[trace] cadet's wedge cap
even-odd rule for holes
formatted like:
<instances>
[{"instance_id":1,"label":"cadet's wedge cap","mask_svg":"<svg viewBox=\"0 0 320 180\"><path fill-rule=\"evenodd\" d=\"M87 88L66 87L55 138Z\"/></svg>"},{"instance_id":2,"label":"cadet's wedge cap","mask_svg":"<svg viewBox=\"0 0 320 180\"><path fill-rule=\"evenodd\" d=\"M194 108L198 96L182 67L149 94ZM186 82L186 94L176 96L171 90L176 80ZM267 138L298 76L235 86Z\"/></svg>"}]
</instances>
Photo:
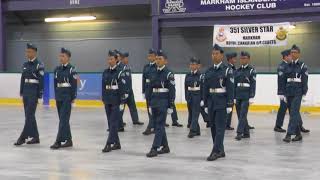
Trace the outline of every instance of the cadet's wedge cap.
<instances>
[{"instance_id":1,"label":"cadet's wedge cap","mask_svg":"<svg viewBox=\"0 0 320 180\"><path fill-rule=\"evenodd\" d=\"M153 49L149 49L148 53L151 54L157 54L155 50Z\"/></svg>"},{"instance_id":2,"label":"cadet's wedge cap","mask_svg":"<svg viewBox=\"0 0 320 180\"><path fill-rule=\"evenodd\" d=\"M34 49L32 50L37 51L37 47L33 44L29 43L27 43L26 48L29 49Z\"/></svg>"},{"instance_id":3,"label":"cadet's wedge cap","mask_svg":"<svg viewBox=\"0 0 320 180\"><path fill-rule=\"evenodd\" d=\"M129 52L123 52L125 53L121 53L121 57L129 57Z\"/></svg>"},{"instance_id":4,"label":"cadet's wedge cap","mask_svg":"<svg viewBox=\"0 0 320 180\"><path fill-rule=\"evenodd\" d=\"M61 47L61 53L68 55L70 58L71 56L71 51L63 47L62 49Z\"/></svg>"},{"instance_id":5,"label":"cadet's wedge cap","mask_svg":"<svg viewBox=\"0 0 320 180\"><path fill-rule=\"evenodd\" d=\"M165 58L166 59L167 59L167 55L162 51L164 50L158 50L157 52L157 56L161 56Z\"/></svg>"},{"instance_id":6,"label":"cadet's wedge cap","mask_svg":"<svg viewBox=\"0 0 320 180\"><path fill-rule=\"evenodd\" d=\"M193 57L191 58L190 59L190 64L200 64L200 59L196 58L197 57Z\"/></svg>"},{"instance_id":7,"label":"cadet's wedge cap","mask_svg":"<svg viewBox=\"0 0 320 180\"><path fill-rule=\"evenodd\" d=\"M294 44L291 49L292 50L294 50L300 52L300 48L296 45Z\"/></svg>"},{"instance_id":8,"label":"cadet's wedge cap","mask_svg":"<svg viewBox=\"0 0 320 180\"><path fill-rule=\"evenodd\" d=\"M224 51L222 47L221 47L217 44L216 43L213 47L213 50L220 51L222 53L224 53Z\"/></svg>"},{"instance_id":9,"label":"cadet's wedge cap","mask_svg":"<svg viewBox=\"0 0 320 180\"><path fill-rule=\"evenodd\" d=\"M231 59L235 57L237 57L237 53L235 52L229 52L231 53L227 53L226 56L227 60Z\"/></svg>"},{"instance_id":10,"label":"cadet's wedge cap","mask_svg":"<svg viewBox=\"0 0 320 180\"><path fill-rule=\"evenodd\" d=\"M108 56L117 58L117 52L110 50L109 49Z\"/></svg>"},{"instance_id":11,"label":"cadet's wedge cap","mask_svg":"<svg viewBox=\"0 0 320 180\"><path fill-rule=\"evenodd\" d=\"M285 50L281 52L281 54L283 57L291 55L290 54L291 50L289 49L290 50Z\"/></svg>"},{"instance_id":12,"label":"cadet's wedge cap","mask_svg":"<svg viewBox=\"0 0 320 180\"><path fill-rule=\"evenodd\" d=\"M250 58L250 53L246 51L242 51L240 54L241 56L245 56Z\"/></svg>"}]
</instances>

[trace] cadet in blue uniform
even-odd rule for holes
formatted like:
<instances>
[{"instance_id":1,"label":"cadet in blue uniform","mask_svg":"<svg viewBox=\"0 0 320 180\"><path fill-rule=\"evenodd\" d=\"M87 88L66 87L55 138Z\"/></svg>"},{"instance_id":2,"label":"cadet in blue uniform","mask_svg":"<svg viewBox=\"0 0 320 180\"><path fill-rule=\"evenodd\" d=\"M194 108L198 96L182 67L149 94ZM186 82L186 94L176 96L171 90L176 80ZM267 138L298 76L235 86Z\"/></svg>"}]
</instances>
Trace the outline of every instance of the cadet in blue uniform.
<instances>
[{"instance_id":1,"label":"cadet in blue uniform","mask_svg":"<svg viewBox=\"0 0 320 180\"><path fill-rule=\"evenodd\" d=\"M26 52L26 56L28 61L23 64L21 79L20 88L20 95L23 99L24 108L25 114L25 124L22 132L16 143L14 145L18 146L24 144L27 138L33 138L26 144L36 144L40 143L39 135L35 116L38 100L38 99L42 99L43 91L43 85L44 67L43 63L38 60L37 55L37 47L32 44L27 44Z\"/></svg>"},{"instance_id":2,"label":"cadet in blue uniform","mask_svg":"<svg viewBox=\"0 0 320 180\"><path fill-rule=\"evenodd\" d=\"M153 133L154 133L154 120L150 110L150 100L151 96L149 88L150 88L150 80L152 76L152 74L156 73L157 69L156 60L156 51L152 49L150 49L148 53L148 59L149 63L145 65L143 69L142 82L142 90L143 96L146 100L147 109L148 111L148 115L149 119L147 128L146 129L143 133L145 135L149 135Z\"/></svg>"},{"instance_id":3,"label":"cadet in blue uniform","mask_svg":"<svg viewBox=\"0 0 320 180\"><path fill-rule=\"evenodd\" d=\"M281 52L282 56L282 61L278 66L277 72L278 74L278 78L277 82L278 86L278 91L277 93L279 97L280 101L280 106L277 113L277 117L274 129L274 131L282 133L284 133L287 131L282 128L285 116L286 113L288 108L287 105L287 101L285 95L285 85L287 80L284 75L285 75L285 70L289 62L290 63L292 61L291 54L291 50L286 50Z\"/></svg>"},{"instance_id":4,"label":"cadet in blue uniform","mask_svg":"<svg viewBox=\"0 0 320 180\"><path fill-rule=\"evenodd\" d=\"M299 61L301 62L300 58L301 56L301 51L299 47L295 45L294 44L291 50L291 52L292 60L296 62ZM305 133L309 133L310 131L309 129L305 129L303 126L303 122L301 118L301 115L300 117L300 126L301 132ZM309 86L307 84L307 82L303 82L304 87L305 86ZM307 94L304 94L302 100L304 103L305 99L305 95ZM306 72L307 76L308 74L307 68L306 70L307 74ZM306 68L308 67L304 67Z\"/></svg>"},{"instance_id":5,"label":"cadet in blue uniform","mask_svg":"<svg viewBox=\"0 0 320 180\"><path fill-rule=\"evenodd\" d=\"M123 71L124 67L124 64L122 62L122 56L123 58L122 52L118 51L120 50L115 49L113 52L116 54L117 58L116 57L117 63L117 68L121 71ZM120 119L118 129L119 127L118 131L120 132L124 132L124 126L126 126L126 124L123 120L123 118L120 114ZM122 109L124 109L124 106L119 107Z\"/></svg>"},{"instance_id":6,"label":"cadet in blue uniform","mask_svg":"<svg viewBox=\"0 0 320 180\"><path fill-rule=\"evenodd\" d=\"M213 161L219 158L225 157L224 144L224 139L226 120L226 113L231 113L232 109L233 102L234 96L234 84L233 71L227 65L223 64L224 51L220 46L214 45L212 52L212 61L214 65L208 69L206 73L205 73L203 89L203 103L206 108L206 110L209 114L209 122L210 122L212 138L214 146L210 155L207 159L209 161Z\"/></svg>"},{"instance_id":7,"label":"cadet in blue uniform","mask_svg":"<svg viewBox=\"0 0 320 180\"><path fill-rule=\"evenodd\" d=\"M186 75L185 80L184 86L185 92L185 100L187 101L188 113L188 126L190 127L190 131L188 135L189 138L193 138L195 136L200 136L200 127L198 121L201 109L200 104L202 97L201 89L203 80L202 78L203 76L200 71L200 60L194 57L190 59L190 63L189 67L191 72Z\"/></svg>"},{"instance_id":8,"label":"cadet in blue uniform","mask_svg":"<svg viewBox=\"0 0 320 180\"><path fill-rule=\"evenodd\" d=\"M286 137L282 140L286 142L295 141L301 141L302 139L301 131L309 132L309 130L304 129L302 125L302 119L300 113L301 102L307 94L308 90L308 69L306 65L300 59L299 61L300 55L300 48L294 44L291 50L292 62L288 64L285 70L285 74L284 75L286 79L285 88L285 94L289 111L290 117ZM291 135L296 135L292 140Z\"/></svg>"},{"instance_id":9,"label":"cadet in blue uniform","mask_svg":"<svg viewBox=\"0 0 320 180\"><path fill-rule=\"evenodd\" d=\"M102 100L105 106L105 109L108 121L109 131L109 135L105 146L102 152L109 152L113 150L117 150L121 149L120 141L118 134L119 122L121 117L120 110L120 106L124 106L125 101L128 96L128 88L124 87L126 86L125 74L117 67L117 56L115 52L109 50L108 59L109 68L104 71L102 77Z\"/></svg>"},{"instance_id":10,"label":"cadet in blue uniform","mask_svg":"<svg viewBox=\"0 0 320 180\"><path fill-rule=\"evenodd\" d=\"M159 154L163 154L171 152L170 151L165 130L165 125L166 121L167 113L172 113L174 105L175 97L175 83L174 74L166 67L167 61L167 57L162 50L158 50L156 60L157 68L157 72L152 75L150 81L150 87L148 90L151 96L150 101L150 106L151 110L150 111L155 121L155 135L152 147L150 151L146 156L149 157L154 157ZM157 150L162 147L159 151Z\"/></svg>"},{"instance_id":11,"label":"cadet in blue uniform","mask_svg":"<svg viewBox=\"0 0 320 180\"><path fill-rule=\"evenodd\" d=\"M57 137L55 143L49 148L56 149L68 147L72 147L73 143L72 138L70 126L70 118L71 114L72 104L75 100L77 95L77 83L78 75L75 69L75 67L70 64L71 52L65 48L61 48L61 52L59 56L61 65L56 67L54 71L54 86L56 103L59 119L59 127Z\"/></svg>"},{"instance_id":12,"label":"cadet in blue uniform","mask_svg":"<svg viewBox=\"0 0 320 180\"><path fill-rule=\"evenodd\" d=\"M127 83L126 86L128 89L128 96L125 103L128 107L130 111L131 118L134 125L143 125L144 123L139 121L139 119L135 101L134 95L132 87L132 76L131 69L129 65L129 61L128 56L129 58L129 53L127 52L119 54L123 57L121 57L121 62L124 66L122 72L125 76L125 79ZM124 106L120 109L122 120L123 118L123 114L125 110L125 106Z\"/></svg>"},{"instance_id":13,"label":"cadet in blue uniform","mask_svg":"<svg viewBox=\"0 0 320 180\"><path fill-rule=\"evenodd\" d=\"M247 52L241 52L240 59L240 63L241 67L237 69L235 73L234 72L235 84L235 90L236 108L239 121L237 131L237 135L235 139L237 140L241 140L243 138L250 138L250 128L248 122L247 116L249 107L249 105L253 103L253 98L255 97L256 89L256 72L253 66L250 65L250 54Z\"/></svg>"},{"instance_id":14,"label":"cadet in blue uniform","mask_svg":"<svg viewBox=\"0 0 320 180\"><path fill-rule=\"evenodd\" d=\"M237 61L237 53L235 52L230 52L232 53L227 53L226 56L228 63L229 64L227 64L229 68L233 70L234 73L236 70L235 64ZM234 113L230 112L232 113L227 114L226 126L226 130L235 130L233 129L235 128L231 127L232 115ZM233 110L233 105L232 107L232 112Z\"/></svg>"}]
</instances>

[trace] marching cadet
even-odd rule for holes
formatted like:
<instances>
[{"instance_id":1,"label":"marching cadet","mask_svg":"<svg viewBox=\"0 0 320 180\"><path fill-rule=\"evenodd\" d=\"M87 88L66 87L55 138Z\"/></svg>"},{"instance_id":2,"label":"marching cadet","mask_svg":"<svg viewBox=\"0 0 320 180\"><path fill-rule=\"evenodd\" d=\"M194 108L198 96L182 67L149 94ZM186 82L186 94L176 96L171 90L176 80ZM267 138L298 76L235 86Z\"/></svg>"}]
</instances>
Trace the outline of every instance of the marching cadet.
<instances>
[{"instance_id":1,"label":"marching cadet","mask_svg":"<svg viewBox=\"0 0 320 180\"><path fill-rule=\"evenodd\" d=\"M109 135L105 146L102 151L104 154L113 150L117 150L121 149L120 141L118 134L118 128L121 114L120 113L120 106L124 106L125 101L128 96L128 92L126 86L125 74L117 67L117 55L114 51L109 51L108 58L107 60L110 67L104 71L102 77L102 100L105 106L105 109L108 121L109 131Z\"/></svg>"},{"instance_id":2,"label":"marching cadet","mask_svg":"<svg viewBox=\"0 0 320 180\"><path fill-rule=\"evenodd\" d=\"M289 62L290 63L292 61L291 58L291 50L286 50L281 52L282 56L282 61L278 66L277 72L278 74L278 78L277 82L278 86L278 91L277 93L279 97L280 101L280 106L277 113L277 117L274 129L274 131L282 133L284 133L287 131L282 128L286 112L288 108L287 105L287 101L285 95L285 85L287 80L284 75L285 75L285 70Z\"/></svg>"},{"instance_id":3,"label":"marching cadet","mask_svg":"<svg viewBox=\"0 0 320 180\"><path fill-rule=\"evenodd\" d=\"M282 140L286 142L297 141L301 141L302 137L301 132L309 132L309 130L304 129L302 125L302 119L300 113L301 102L307 94L308 90L308 69L306 65L300 59L299 61L300 55L300 48L294 44L291 50L292 62L288 64L285 70L285 74L284 75L286 79L285 88L285 94L290 116L286 137ZM292 140L291 135L296 135Z\"/></svg>"},{"instance_id":4,"label":"marching cadet","mask_svg":"<svg viewBox=\"0 0 320 180\"><path fill-rule=\"evenodd\" d=\"M128 107L130 111L131 118L134 125L143 125L144 123L139 121L139 119L135 101L134 95L132 87L132 78L131 69L129 65L129 53L127 52L119 54L123 57L121 57L121 62L124 66L122 72L125 76L125 79L127 83L126 86L128 89L128 98L127 98L125 103ZM122 120L123 118L123 114L125 110L125 106L123 106L123 109L120 109Z\"/></svg>"},{"instance_id":5,"label":"marching cadet","mask_svg":"<svg viewBox=\"0 0 320 180\"><path fill-rule=\"evenodd\" d=\"M241 52L240 59L240 63L241 67L237 69L235 73L234 72L235 84L235 90L236 108L239 121L237 131L237 135L235 139L237 140L241 140L243 138L250 138L250 128L249 126L247 117L249 105L253 103L253 98L255 97L256 87L256 72L253 66L250 65L250 54L247 52Z\"/></svg>"},{"instance_id":6,"label":"marching cadet","mask_svg":"<svg viewBox=\"0 0 320 180\"><path fill-rule=\"evenodd\" d=\"M75 67L70 64L71 52L65 48L61 48L61 52L59 57L61 65L56 67L54 71L54 86L56 103L59 119L59 127L58 132L55 143L49 148L56 149L68 147L72 147L73 143L72 138L70 126L70 120L72 105L76 99L77 93L77 85L78 75L75 69Z\"/></svg>"},{"instance_id":7,"label":"marching cadet","mask_svg":"<svg viewBox=\"0 0 320 180\"><path fill-rule=\"evenodd\" d=\"M233 70L234 73L236 70L235 64L237 61L237 53L235 52L231 52L233 53L227 53L226 56L228 64L227 64L229 68ZM227 114L226 126L226 130L235 130L233 129L235 128L231 127L232 115L234 113L231 113ZM233 105L232 107L232 112L233 110Z\"/></svg>"},{"instance_id":8,"label":"marching cadet","mask_svg":"<svg viewBox=\"0 0 320 180\"><path fill-rule=\"evenodd\" d=\"M185 92L185 98L187 102L188 112L188 126L190 127L190 131L188 135L189 138L193 138L195 136L200 136L200 127L198 121L201 109L200 104L202 97L201 89L202 83L202 78L203 76L200 71L200 60L194 57L190 59L190 63L189 67L191 72L188 73L185 78L185 88L184 86Z\"/></svg>"},{"instance_id":9,"label":"marching cadet","mask_svg":"<svg viewBox=\"0 0 320 180\"><path fill-rule=\"evenodd\" d=\"M162 50L158 50L156 59L157 69L156 73L153 73L150 80L150 88L147 89L150 96L150 106L151 110L149 110L155 122L155 135L152 147L149 153L146 154L147 157L154 157L160 154L164 154L170 152L165 129L165 125L167 116L167 113L172 113L174 105L175 97L175 83L174 74L166 67L167 61L167 56ZM161 146L161 148L158 152L158 150Z\"/></svg>"},{"instance_id":10,"label":"marching cadet","mask_svg":"<svg viewBox=\"0 0 320 180\"><path fill-rule=\"evenodd\" d=\"M224 144L224 140L226 120L226 114L232 112L232 108L234 96L234 84L233 71L227 65L223 64L224 52L222 48L218 45L214 45L212 52L212 61L214 65L210 68L209 68L205 74L203 88L203 102L200 103L205 105L204 106L206 110L209 114L209 121L211 128L212 139L214 145L211 153L207 160L212 161L225 157Z\"/></svg>"},{"instance_id":11,"label":"marching cadet","mask_svg":"<svg viewBox=\"0 0 320 180\"><path fill-rule=\"evenodd\" d=\"M37 124L35 116L38 100L38 99L42 99L43 92L43 88L44 64L38 60L37 55L37 46L28 43L26 49L26 56L28 61L23 64L21 79L20 88L20 95L23 99L24 108L25 114L25 124L22 132L16 143L13 145L19 146L25 143L27 138L33 138L26 144L39 144L40 142Z\"/></svg>"},{"instance_id":12,"label":"marching cadet","mask_svg":"<svg viewBox=\"0 0 320 180\"><path fill-rule=\"evenodd\" d=\"M149 88L150 88L150 80L152 76L152 74L156 73L157 69L156 60L156 51L152 49L150 49L148 53L148 57L147 58L149 62L149 63L145 65L143 69L142 82L142 89L143 97L145 98L148 112L149 122L148 120L148 125L146 129L143 133L145 135L149 135L153 133L154 133L154 120L150 110L150 100L151 96Z\"/></svg>"},{"instance_id":13,"label":"marching cadet","mask_svg":"<svg viewBox=\"0 0 320 180\"><path fill-rule=\"evenodd\" d=\"M299 60L301 63L300 59L301 55L301 51L299 47L295 45L294 44L291 50L291 53L292 59L294 62L298 62ZM301 116L300 117L300 126L301 132L305 133L309 133L311 131L309 130L304 128L303 126L303 122ZM304 103L305 99L306 91L305 94L303 96L302 100ZM307 86L307 83L309 82L304 82L303 85ZM307 72L306 74L308 75L308 71L305 72ZM307 67L308 66L304 67L307 68Z\"/></svg>"},{"instance_id":14,"label":"marching cadet","mask_svg":"<svg viewBox=\"0 0 320 180\"><path fill-rule=\"evenodd\" d=\"M120 71L123 71L124 67L124 65L121 60L122 60L123 55L121 54L123 53L118 50L116 48L113 52L116 54L117 58L116 57L117 65L117 69L118 67ZM123 120L123 118L120 114L120 119L118 129L119 127L118 131L120 132L124 132L124 126L126 126L126 124ZM121 106L121 108L122 110L124 106Z\"/></svg>"}]
</instances>

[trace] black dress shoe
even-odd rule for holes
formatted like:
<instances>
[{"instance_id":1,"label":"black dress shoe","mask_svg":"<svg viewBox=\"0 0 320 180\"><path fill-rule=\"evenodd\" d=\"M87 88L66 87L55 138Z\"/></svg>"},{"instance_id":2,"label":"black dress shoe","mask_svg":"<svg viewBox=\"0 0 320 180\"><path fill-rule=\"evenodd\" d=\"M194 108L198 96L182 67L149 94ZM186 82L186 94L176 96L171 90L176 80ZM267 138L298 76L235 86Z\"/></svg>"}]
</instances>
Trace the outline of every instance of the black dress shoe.
<instances>
[{"instance_id":1,"label":"black dress shoe","mask_svg":"<svg viewBox=\"0 0 320 180\"><path fill-rule=\"evenodd\" d=\"M59 149L61 147L61 143L59 142L55 142L51 147L50 145L50 149Z\"/></svg>"},{"instance_id":2,"label":"black dress shoe","mask_svg":"<svg viewBox=\"0 0 320 180\"><path fill-rule=\"evenodd\" d=\"M187 124L187 128L190 128L191 125L189 124Z\"/></svg>"},{"instance_id":3,"label":"black dress shoe","mask_svg":"<svg viewBox=\"0 0 320 180\"><path fill-rule=\"evenodd\" d=\"M241 136L243 137L241 138L250 138L250 134L245 134Z\"/></svg>"},{"instance_id":4,"label":"black dress shoe","mask_svg":"<svg viewBox=\"0 0 320 180\"><path fill-rule=\"evenodd\" d=\"M126 122L123 122L123 126L125 127L126 126Z\"/></svg>"},{"instance_id":5,"label":"black dress shoe","mask_svg":"<svg viewBox=\"0 0 320 180\"><path fill-rule=\"evenodd\" d=\"M234 138L238 141L240 141L242 138L242 134L236 134L238 135Z\"/></svg>"},{"instance_id":6,"label":"black dress shoe","mask_svg":"<svg viewBox=\"0 0 320 180\"><path fill-rule=\"evenodd\" d=\"M197 135L195 134L197 133L195 133L191 131L190 131L188 135L188 138L192 138Z\"/></svg>"},{"instance_id":7,"label":"black dress shoe","mask_svg":"<svg viewBox=\"0 0 320 180\"><path fill-rule=\"evenodd\" d=\"M283 140L285 142L290 143L291 141L291 135L289 135L287 134Z\"/></svg>"},{"instance_id":8,"label":"black dress shoe","mask_svg":"<svg viewBox=\"0 0 320 180\"><path fill-rule=\"evenodd\" d=\"M210 124L208 123L206 123L206 128L210 128Z\"/></svg>"},{"instance_id":9,"label":"black dress shoe","mask_svg":"<svg viewBox=\"0 0 320 180\"><path fill-rule=\"evenodd\" d=\"M154 133L154 130L149 129L148 127L142 134L145 135L150 135Z\"/></svg>"},{"instance_id":10,"label":"black dress shoe","mask_svg":"<svg viewBox=\"0 0 320 180\"><path fill-rule=\"evenodd\" d=\"M162 147L160 151L156 152L159 154L165 154L170 153L170 150L168 146L164 146L166 147Z\"/></svg>"},{"instance_id":11,"label":"black dress shoe","mask_svg":"<svg viewBox=\"0 0 320 180\"><path fill-rule=\"evenodd\" d=\"M177 122L175 122L171 124L173 125L171 126L182 127L183 127L183 125Z\"/></svg>"},{"instance_id":12,"label":"black dress shoe","mask_svg":"<svg viewBox=\"0 0 320 180\"><path fill-rule=\"evenodd\" d=\"M249 129L251 129L251 130L256 128L254 127L249 125Z\"/></svg>"},{"instance_id":13,"label":"black dress shoe","mask_svg":"<svg viewBox=\"0 0 320 180\"><path fill-rule=\"evenodd\" d=\"M219 157L218 153L214 153L216 152L212 153L211 153L209 157L208 156L207 161L214 161L218 159Z\"/></svg>"},{"instance_id":14,"label":"black dress shoe","mask_svg":"<svg viewBox=\"0 0 320 180\"><path fill-rule=\"evenodd\" d=\"M274 127L274 131L276 132L285 133L287 131L285 130L280 127Z\"/></svg>"},{"instance_id":15,"label":"black dress shoe","mask_svg":"<svg viewBox=\"0 0 320 180\"><path fill-rule=\"evenodd\" d=\"M226 152L222 152L218 153L218 154L220 158L224 158L226 156L225 153Z\"/></svg>"},{"instance_id":16,"label":"black dress shoe","mask_svg":"<svg viewBox=\"0 0 320 180\"><path fill-rule=\"evenodd\" d=\"M111 145L107 144L106 144L102 151L104 153L106 153L112 151L112 149Z\"/></svg>"},{"instance_id":17,"label":"black dress shoe","mask_svg":"<svg viewBox=\"0 0 320 180\"><path fill-rule=\"evenodd\" d=\"M149 153L146 154L146 156L150 158L155 157L158 155L157 150L153 149L151 149Z\"/></svg>"},{"instance_id":18,"label":"black dress shoe","mask_svg":"<svg viewBox=\"0 0 320 180\"><path fill-rule=\"evenodd\" d=\"M63 148L72 147L73 145L73 144L72 140L67 140L63 145L62 143L61 148Z\"/></svg>"},{"instance_id":19,"label":"black dress shoe","mask_svg":"<svg viewBox=\"0 0 320 180\"><path fill-rule=\"evenodd\" d=\"M120 127L118 130L118 132L124 132L124 127Z\"/></svg>"},{"instance_id":20,"label":"black dress shoe","mask_svg":"<svg viewBox=\"0 0 320 180\"><path fill-rule=\"evenodd\" d=\"M25 143L25 139L23 139L19 138L14 144L16 146L20 146L24 144Z\"/></svg>"},{"instance_id":21,"label":"black dress shoe","mask_svg":"<svg viewBox=\"0 0 320 180\"><path fill-rule=\"evenodd\" d=\"M234 128L229 126L228 126L224 129L227 130L234 130Z\"/></svg>"},{"instance_id":22,"label":"black dress shoe","mask_svg":"<svg viewBox=\"0 0 320 180\"><path fill-rule=\"evenodd\" d=\"M114 150L120 150L121 148L121 146L119 142L118 144L114 144L111 149Z\"/></svg>"},{"instance_id":23,"label":"black dress shoe","mask_svg":"<svg viewBox=\"0 0 320 180\"><path fill-rule=\"evenodd\" d=\"M135 122L133 122L133 125L144 125L144 123L139 121Z\"/></svg>"},{"instance_id":24,"label":"black dress shoe","mask_svg":"<svg viewBox=\"0 0 320 180\"><path fill-rule=\"evenodd\" d=\"M311 131L307 129L305 129L302 125L300 129L301 129L301 132L305 133L309 133Z\"/></svg>"},{"instance_id":25,"label":"black dress shoe","mask_svg":"<svg viewBox=\"0 0 320 180\"><path fill-rule=\"evenodd\" d=\"M169 123L168 125L166 122L165 127L169 127Z\"/></svg>"},{"instance_id":26,"label":"black dress shoe","mask_svg":"<svg viewBox=\"0 0 320 180\"><path fill-rule=\"evenodd\" d=\"M302 136L300 135L296 135L292 140L293 142L302 141Z\"/></svg>"},{"instance_id":27,"label":"black dress shoe","mask_svg":"<svg viewBox=\"0 0 320 180\"><path fill-rule=\"evenodd\" d=\"M39 144L40 142L39 138L32 138L31 140L26 143L27 144Z\"/></svg>"}]
</instances>

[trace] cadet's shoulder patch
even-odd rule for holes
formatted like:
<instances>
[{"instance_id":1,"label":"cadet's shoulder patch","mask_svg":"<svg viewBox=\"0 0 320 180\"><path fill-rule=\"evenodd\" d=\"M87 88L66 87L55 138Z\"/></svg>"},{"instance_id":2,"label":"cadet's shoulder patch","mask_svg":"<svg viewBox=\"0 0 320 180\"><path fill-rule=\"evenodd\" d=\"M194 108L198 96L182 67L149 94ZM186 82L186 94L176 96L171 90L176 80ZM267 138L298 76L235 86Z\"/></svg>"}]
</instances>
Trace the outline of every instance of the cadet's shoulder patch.
<instances>
[{"instance_id":1,"label":"cadet's shoulder patch","mask_svg":"<svg viewBox=\"0 0 320 180\"><path fill-rule=\"evenodd\" d=\"M282 70L281 72L280 70L278 73L279 76L282 76L283 74Z\"/></svg>"},{"instance_id":2,"label":"cadet's shoulder patch","mask_svg":"<svg viewBox=\"0 0 320 180\"><path fill-rule=\"evenodd\" d=\"M123 84L127 84L126 83L125 79L123 79L121 80Z\"/></svg>"},{"instance_id":3,"label":"cadet's shoulder patch","mask_svg":"<svg viewBox=\"0 0 320 180\"><path fill-rule=\"evenodd\" d=\"M70 74L76 74L77 72L76 73L76 68L72 66L70 69Z\"/></svg>"},{"instance_id":4,"label":"cadet's shoulder patch","mask_svg":"<svg viewBox=\"0 0 320 180\"><path fill-rule=\"evenodd\" d=\"M253 74L257 73L256 72L254 68L253 67L250 71L250 75Z\"/></svg>"},{"instance_id":5,"label":"cadet's shoulder patch","mask_svg":"<svg viewBox=\"0 0 320 180\"><path fill-rule=\"evenodd\" d=\"M44 64L42 63L38 63L37 68L38 69L44 69Z\"/></svg>"},{"instance_id":6,"label":"cadet's shoulder patch","mask_svg":"<svg viewBox=\"0 0 320 180\"><path fill-rule=\"evenodd\" d=\"M234 78L232 77L231 76L230 81L233 85L234 83Z\"/></svg>"},{"instance_id":7,"label":"cadet's shoulder patch","mask_svg":"<svg viewBox=\"0 0 320 180\"><path fill-rule=\"evenodd\" d=\"M305 64L303 68L306 69L309 67L306 65Z\"/></svg>"},{"instance_id":8,"label":"cadet's shoulder patch","mask_svg":"<svg viewBox=\"0 0 320 180\"><path fill-rule=\"evenodd\" d=\"M124 71L120 71L118 75L118 80L120 77L124 77L125 76L123 72Z\"/></svg>"},{"instance_id":9,"label":"cadet's shoulder patch","mask_svg":"<svg viewBox=\"0 0 320 180\"><path fill-rule=\"evenodd\" d=\"M42 70L40 70L39 73L41 76L44 76L44 71Z\"/></svg>"},{"instance_id":10,"label":"cadet's shoulder patch","mask_svg":"<svg viewBox=\"0 0 320 180\"><path fill-rule=\"evenodd\" d=\"M305 75L308 76L309 75L308 71L305 71Z\"/></svg>"},{"instance_id":11,"label":"cadet's shoulder patch","mask_svg":"<svg viewBox=\"0 0 320 180\"><path fill-rule=\"evenodd\" d=\"M175 81L174 80L170 80L170 83L173 85L175 85Z\"/></svg>"},{"instance_id":12,"label":"cadet's shoulder patch","mask_svg":"<svg viewBox=\"0 0 320 180\"><path fill-rule=\"evenodd\" d=\"M167 79L174 79L174 74L172 72L168 72L167 77Z\"/></svg>"},{"instance_id":13,"label":"cadet's shoulder patch","mask_svg":"<svg viewBox=\"0 0 320 180\"><path fill-rule=\"evenodd\" d=\"M200 76L200 80L204 80L205 76L205 74L201 74Z\"/></svg>"},{"instance_id":14,"label":"cadet's shoulder patch","mask_svg":"<svg viewBox=\"0 0 320 180\"><path fill-rule=\"evenodd\" d=\"M279 70L283 70L284 68L284 66L280 65L279 68Z\"/></svg>"}]
</instances>

